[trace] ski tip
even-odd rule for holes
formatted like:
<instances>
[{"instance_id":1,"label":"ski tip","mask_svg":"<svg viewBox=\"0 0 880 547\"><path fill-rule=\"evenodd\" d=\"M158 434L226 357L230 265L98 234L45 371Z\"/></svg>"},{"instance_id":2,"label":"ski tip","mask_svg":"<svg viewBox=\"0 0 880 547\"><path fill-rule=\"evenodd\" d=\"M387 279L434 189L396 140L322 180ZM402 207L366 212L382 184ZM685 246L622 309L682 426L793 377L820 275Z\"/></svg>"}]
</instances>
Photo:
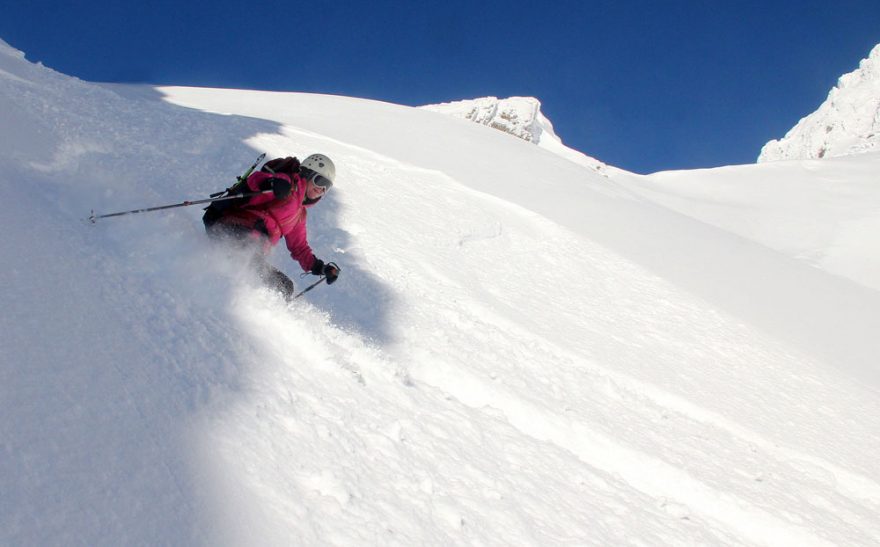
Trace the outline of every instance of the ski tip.
<instances>
[{"instance_id":1,"label":"ski tip","mask_svg":"<svg viewBox=\"0 0 880 547\"><path fill-rule=\"evenodd\" d=\"M91 213L88 219L92 224L95 224L97 219L94 210L91 210Z\"/></svg>"}]
</instances>

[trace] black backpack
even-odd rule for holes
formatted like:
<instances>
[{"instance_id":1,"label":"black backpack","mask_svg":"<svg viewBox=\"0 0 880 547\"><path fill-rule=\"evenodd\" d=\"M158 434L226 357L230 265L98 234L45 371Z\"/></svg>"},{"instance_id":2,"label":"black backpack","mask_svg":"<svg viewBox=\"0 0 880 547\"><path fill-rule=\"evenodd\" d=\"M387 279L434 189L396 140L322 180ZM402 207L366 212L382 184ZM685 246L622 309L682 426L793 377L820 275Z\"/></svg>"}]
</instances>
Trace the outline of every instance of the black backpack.
<instances>
[{"instance_id":1,"label":"black backpack","mask_svg":"<svg viewBox=\"0 0 880 547\"><path fill-rule=\"evenodd\" d=\"M299 173L300 163L296 157L288 157L282 158L278 158L268 161L261 167L260 171L271 174L282 173L287 175L294 184L294 174ZM246 203L248 198L240 198L213 202L206 208L203 217L203 222L207 228L215 224L217 220L222 217L224 211L236 206ZM223 192L219 192L210 197L216 197L224 194L231 195L248 191L246 184L247 177L238 177L238 182Z\"/></svg>"},{"instance_id":2,"label":"black backpack","mask_svg":"<svg viewBox=\"0 0 880 547\"><path fill-rule=\"evenodd\" d=\"M283 158L278 158L268 161L261 167L261 171L272 174L281 173L288 175L293 183L293 175L299 173L300 163L298 159L294 157L287 157Z\"/></svg>"}]
</instances>

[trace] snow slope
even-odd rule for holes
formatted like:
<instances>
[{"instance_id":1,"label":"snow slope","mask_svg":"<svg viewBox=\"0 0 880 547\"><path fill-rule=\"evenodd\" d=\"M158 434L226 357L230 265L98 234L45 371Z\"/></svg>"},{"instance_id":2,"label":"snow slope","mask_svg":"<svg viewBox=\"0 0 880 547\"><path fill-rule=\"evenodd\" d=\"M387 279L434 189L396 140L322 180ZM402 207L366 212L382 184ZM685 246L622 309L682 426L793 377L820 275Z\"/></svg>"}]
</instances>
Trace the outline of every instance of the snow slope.
<instances>
[{"instance_id":1,"label":"snow slope","mask_svg":"<svg viewBox=\"0 0 880 547\"><path fill-rule=\"evenodd\" d=\"M433 112L352 98L252 91L98 86L56 74L0 43L0 138L0 188L17 200L3 200L0 279L0 544L483 544L487 545L616 544L874 544L880 541L880 403L876 365L879 293L726 226L668 206L674 191L645 190L646 179L616 171L609 177L509 135ZM206 244L195 207L87 223L88 211L107 212L200 197L227 185L261 150L273 155L325 152L337 161L339 183L310 217L310 239L319 256L340 263L343 277L289 306L254 281L237 256ZM293 276L297 268L279 249L272 259ZM853 195L853 217L865 195Z\"/></svg>"},{"instance_id":2,"label":"snow slope","mask_svg":"<svg viewBox=\"0 0 880 547\"><path fill-rule=\"evenodd\" d=\"M822 160L785 161L754 165L733 166L715 169L658 173L632 180L635 188L644 195L670 208L762 244L821 269L880 291L880 258L877 235L880 231L880 196L876 174L880 168L880 153L867 153L847 158L829 158Z\"/></svg>"}]
</instances>

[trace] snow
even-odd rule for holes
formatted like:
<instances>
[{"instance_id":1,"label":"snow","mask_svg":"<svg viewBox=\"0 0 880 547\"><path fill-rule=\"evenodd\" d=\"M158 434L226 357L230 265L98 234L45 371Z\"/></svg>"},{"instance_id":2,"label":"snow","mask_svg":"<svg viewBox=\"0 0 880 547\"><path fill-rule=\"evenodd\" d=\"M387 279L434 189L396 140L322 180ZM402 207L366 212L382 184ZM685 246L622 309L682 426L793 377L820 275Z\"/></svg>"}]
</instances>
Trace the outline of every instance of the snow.
<instances>
[{"instance_id":1,"label":"snow","mask_svg":"<svg viewBox=\"0 0 880 547\"><path fill-rule=\"evenodd\" d=\"M848 155L880 150L880 43L860 63L858 69L839 78L837 86L830 91L827 98L816 111L805 117L781 139L768 142L763 148L757 161L762 162L779 160L810 159Z\"/></svg>"},{"instance_id":2,"label":"snow","mask_svg":"<svg viewBox=\"0 0 880 547\"><path fill-rule=\"evenodd\" d=\"M414 545L686 544L871 545L880 542L880 398L877 230L876 154L640 176L610 168L602 172L560 153L485 127L426 110L345 97L257 91L96 85L28 63L20 53L0 42L1 190L0 218L5 236L0 242L0 544ZM338 184L310 215L310 240L319 257L340 263L342 277L290 305L259 284L233 252L212 247L204 238L197 206L87 223L89 210L104 213L199 198L226 186L263 150L271 156L326 152L338 166ZM304 288L296 265L279 248L272 260Z\"/></svg>"},{"instance_id":3,"label":"snow","mask_svg":"<svg viewBox=\"0 0 880 547\"><path fill-rule=\"evenodd\" d=\"M658 173L635 180L634 184L647 196L670 208L764 245L819 268L880 291L880 260L874 235L880 227L880 193L875 175L880 167L880 151L843 158L830 158L822 160L784 161L755 165L732 166L718 169Z\"/></svg>"}]
</instances>

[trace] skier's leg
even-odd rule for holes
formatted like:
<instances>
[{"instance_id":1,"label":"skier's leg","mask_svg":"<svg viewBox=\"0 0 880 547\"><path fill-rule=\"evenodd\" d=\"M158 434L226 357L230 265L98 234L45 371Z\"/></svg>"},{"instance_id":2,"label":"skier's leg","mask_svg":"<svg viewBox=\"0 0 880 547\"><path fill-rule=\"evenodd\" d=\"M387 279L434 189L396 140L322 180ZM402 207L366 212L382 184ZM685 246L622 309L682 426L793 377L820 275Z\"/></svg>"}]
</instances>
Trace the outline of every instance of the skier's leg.
<instances>
[{"instance_id":1,"label":"skier's leg","mask_svg":"<svg viewBox=\"0 0 880 547\"><path fill-rule=\"evenodd\" d=\"M268 286L282 293L286 299L290 299L294 294L295 287L293 281L284 273L270 265L267 261L266 250L261 248L265 242L264 237L254 230L241 226L224 224L219 222L206 227L208 234L213 240L222 242L234 248L245 249L253 252L249 262L261 279Z\"/></svg>"},{"instance_id":2,"label":"skier's leg","mask_svg":"<svg viewBox=\"0 0 880 547\"><path fill-rule=\"evenodd\" d=\"M258 269L260 277L269 287L279 291L288 301L294 294L295 287L292 280L282 272L265 262L263 262Z\"/></svg>"}]
</instances>

